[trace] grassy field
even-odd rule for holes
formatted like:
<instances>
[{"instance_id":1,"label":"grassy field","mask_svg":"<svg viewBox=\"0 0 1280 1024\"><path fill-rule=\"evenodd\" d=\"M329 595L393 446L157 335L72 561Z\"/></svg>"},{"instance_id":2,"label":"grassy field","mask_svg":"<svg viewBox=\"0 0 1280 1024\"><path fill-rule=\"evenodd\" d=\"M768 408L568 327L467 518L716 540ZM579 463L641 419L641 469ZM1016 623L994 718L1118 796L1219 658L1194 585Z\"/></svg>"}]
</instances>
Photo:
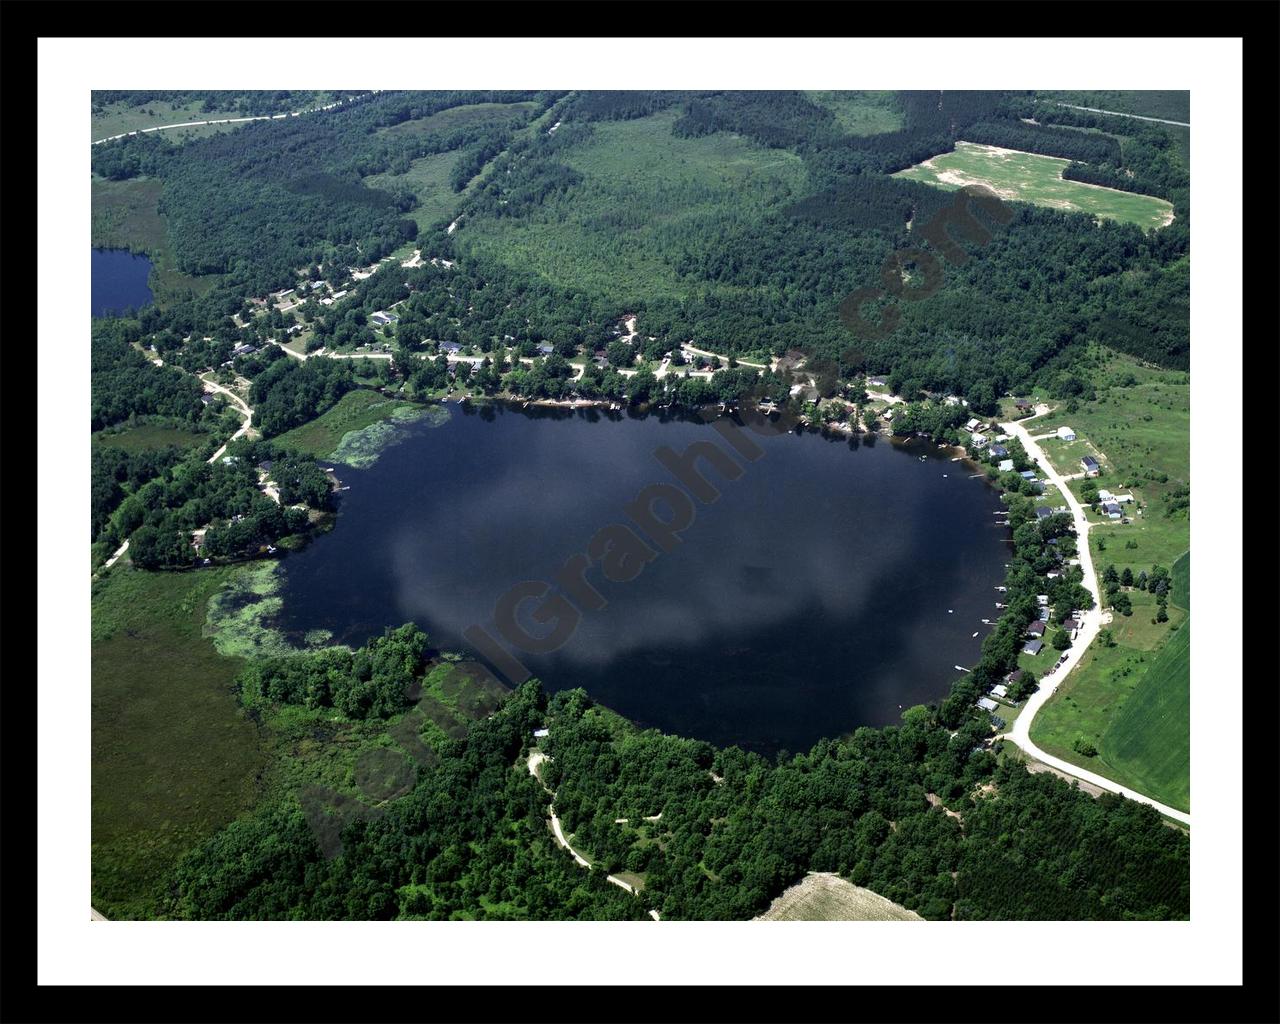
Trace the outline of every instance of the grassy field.
<instances>
[{"instance_id":1,"label":"grassy field","mask_svg":"<svg viewBox=\"0 0 1280 1024\"><path fill-rule=\"evenodd\" d=\"M849 134L865 136L901 130L904 124L902 113L892 91L857 91L808 91L807 95L811 101L832 111L840 127Z\"/></svg>"},{"instance_id":2,"label":"grassy field","mask_svg":"<svg viewBox=\"0 0 1280 1024\"><path fill-rule=\"evenodd\" d=\"M118 248L146 254L154 263L149 282L157 304L163 306L167 300L189 289L198 295L204 294L218 281L218 274L196 277L181 273L176 267L170 248L165 223L158 207L162 185L158 179L141 178L115 182L95 177L91 186L91 243L94 248Z\"/></svg>"},{"instance_id":3,"label":"grassy field","mask_svg":"<svg viewBox=\"0 0 1280 1024\"><path fill-rule=\"evenodd\" d=\"M1074 413L1061 410L1036 421L1035 433L1067 423L1108 456L1097 485L1115 491L1131 491L1145 510L1128 524L1093 527L1089 532L1092 557L1099 570L1110 564L1137 573L1156 564L1171 568L1174 580L1168 604L1168 623L1153 623L1155 600L1148 592L1130 591L1133 616L1115 616L1110 626L1117 646L1108 648L1096 641L1060 690L1046 704L1032 724L1031 739L1048 752L1105 775L1173 806L1189 810L1189 519L1185 511L1164 514L1179 500L1179 488L1189 484L1189 387L1186 374L1147 367L1128 357L1111 355L1096 376L1097 401L1082 403ZM1097 748L1098 756L1086 759L1071 748L1077 738L1085 738ZM1078 496L1083 481L1069 485Z\"/></svg>"},{"instance_id":4,"label":"grassy field","mask_svg":"<svg viewBox=\"0 0 1280 1024\"><path fill-rule=\"evenodd\" d=\"M154 917L159 911L157 889L180 855L253 804L258 791L256 778L265 761L256 727L241 713L230 686L242 662L220 656L201 633L206 603L235 570L221 568L182 573L149 573L117 568L92 586L92 764L92 901L109 918Z\"/></svg>"},{"instance_id":5,"label":"grassy field","mask_svg":"<svg viewBox=\"0 0 1280 1024\"><path fill-rule=\"evenodd\" d=\"M821 921L914 921L923 920L919 915L865 888L853 885L836 875L828 873L810 873L799 883L791 887L774 900L770 908L754 920Z\"/></svg>"},{"instance_id":6,"label":"grassy field","mask_svg":"<svg viewBox=\"0 0 1280 1024\"><path fill-rule=\"evenodd\" d=\"M721 221L727 208L749 221L764 208L802 195L808 177L800 157L787 151L762 148L733 134L721 133L690 139L673 137L670 128L678 113L668 111L635 120L597 123L590 139L561 153L559 158L582 173L585 180L569 194L519 218L466 220L457 232L457 245L464 254L482 255L535 273L563 288L604 296L622 305L659 295L686 297L706 285L681 279L670 261L683 228L707 218ZM726 286L718 289L728 300L735 290Z\"/></svg>"},{"instance_id":7,"label":"grassy field","mask_svg":"<svg viewBox=\"0 0 1280 1024\"><path fill-rule=\"evenodd\" d=\"M140 107L117 103L105 105L102 113L93 113L91 120L91 141L143 129L192 121L220 119L244 116L233 110L218 110L203 113L201 101L177 106L165 101L156 101ZM167 140L175 141L233 130L239 125L219 125L177 129L163 133Z\"/></svg>"},{"instance_id":8,"label":"grassy field","mask_svg":"<svg viewBox=\"0 0 1280 1024\"><path fill-rule=\"evenodd\" d=\"M189 429L168 425L142 423L122 431L108 430L97 431L91 435L93 445L100 447L114 447L129 452L152 450L174 445L180 447L196 447L204 443L210 436Z\"/></svg>"},{"instance_id":9,"label":"grassy field","mask_svg":"<svg viewBox=\"0 0 1280 1024\"><path fill-rule=\"evenodd\" d=\"M329 458L339 447L346 434L366 428L395 414L397 409L413 409L417 407L411 403L389 398L374 390L358 389L349 392L334 406L318 418L278 436L275 440L278 444L321 458Z\"/></svg>"},{"instance_id":10,"label":"grassy field","mask_svg":"<svg viewBox=\"0 0 1280 1024\"><path fill-rule=\"evenodd\" d=\"M1147 228L1162 227L1172 219L1172 204L1162 199L1065 180L1060 176L1068 160L958 141L954 152L941 154L911 168L899 172L894 176L916 180L945 189L956 189L969 184L984 184L1003 198L1064 210L1082 212Z\"/></svg>"},{"instance_id":11,"label":"grassy field","mask_svg":"<svg viewBox=\"0 0 1280 1024\"><path fill-rule=\"evenodd\" d=\"M476 124L505 123L521 116L526 116L537 106L533 101L511 103L485 103L461 105L440 111L427 117L405 121L387 128L378 129L377 134L401 137L423 136Z\"/></svg>"},{"instance_id":12,"label":"grassy field","mask_svg":"<svg viewBox=\"0 0 1280 1024\"><path fill-rule=\"evenodd\" d=\"M409 214L422 230L442 220L448 220L470 192L471 184L461 193L453 191L450 182L450 174L462 150L452 150L447 152L429 155L413 161L406 173L398 175L386 173L364 178L364 184L371 188L393 191L398 188L408 188L417 198L418 202Z\"/></svg>"}]
</instances>

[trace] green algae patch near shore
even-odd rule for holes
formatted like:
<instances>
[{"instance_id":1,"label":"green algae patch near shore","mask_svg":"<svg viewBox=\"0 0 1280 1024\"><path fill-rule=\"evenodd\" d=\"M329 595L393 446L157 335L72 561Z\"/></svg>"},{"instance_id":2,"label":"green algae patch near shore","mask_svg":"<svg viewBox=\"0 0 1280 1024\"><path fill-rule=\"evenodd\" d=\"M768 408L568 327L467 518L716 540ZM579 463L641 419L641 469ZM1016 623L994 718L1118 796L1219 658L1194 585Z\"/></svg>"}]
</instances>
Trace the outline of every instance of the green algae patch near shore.
<instances>
[{"instance_id":1,"label":"green algae patch near shore","mask_svg":"<svg viewBox=\"0 0 1280 1024\"><path fill-rule=\"evenodd\" d=\"M281 657L329 645L333 635L322 628L306 633L304 648L298 646L269 624L282 607L283 599L279 594L281 583L278 563L271 561L243 566L223 588L209 599L202 636L211 640L219 654L228 657L251 658Z\"/></svg>"},{"instance_id":2,"label":"green algae patch near shore","mask_svg":"<svg viewBox=\"0 0 1280 1024\"><path fill-rule=\"evenodd\" d=\"M336 449L326 458L360 469L371 467L387 448L402 441L408 436L406 426L411 423L424 422L433 427L438 426L448 421L450 414L441 404L423 407L411 406L399 406L392 410L389 417L344 434Z\"/></svg>"}]
</instances>

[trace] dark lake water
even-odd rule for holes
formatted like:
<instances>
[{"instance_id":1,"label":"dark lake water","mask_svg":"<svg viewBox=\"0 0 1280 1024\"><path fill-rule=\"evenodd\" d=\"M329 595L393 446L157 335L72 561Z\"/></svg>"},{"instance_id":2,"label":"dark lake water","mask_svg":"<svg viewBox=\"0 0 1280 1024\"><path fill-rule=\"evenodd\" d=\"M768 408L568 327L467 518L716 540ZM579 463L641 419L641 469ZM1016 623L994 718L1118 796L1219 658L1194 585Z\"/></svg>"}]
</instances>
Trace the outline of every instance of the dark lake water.
<instances>
[{"instance_id":1,"label":"dark lake water","mask_svg":"<svg viewBox=\"0 0 1280 1024\"><path fill-rule=\"evenodd\" d=\"M93 317L117 314L129 308L140 308L151 303L154 297L147 283L152 264L147 257L133 254L125 250L91 249L91 310Z\"/></svg>"},{"instance_id":2,"label":"dark lake water","mask_svg":"<svg viewBox=\"0 0 1280 1024\"><path fill-rule=\"evenodd\" d=\"M903 450L884 438L854 446L816 434L749 435L765 452L733 481L698 463L721 496L710 504L694 503L695 517L672 552L662 551L630 582L609 582L595 566L586 577L609 602L603 610L586 610L568 642L553 654L516 654L550 690L582 686L596 699L644 726L766 752L804 750L821 737L899 721L900 707L939 700L963 667L977 660L1009 551L995 491L930 445ZM645 486L676 481L653 453L663 444L677 452L702 439L729 446L713 428L699 422L620 414L526 412L499 406L468 412L450 405L450 421L436 427L414 424L409 437L367 470L339 469L346 485L336 528L284 560L284 606L277 623L295 636L317 627L331 630L338 642L358 644L387 625L414 619L443 648L476 653L461 635L470 624L493 625L498 597L521 580L547 580L606 524L630 522L623 510ZM545 634L555 623L536 626L524 615L530 633Z\"/></svg>"}]
</instances>

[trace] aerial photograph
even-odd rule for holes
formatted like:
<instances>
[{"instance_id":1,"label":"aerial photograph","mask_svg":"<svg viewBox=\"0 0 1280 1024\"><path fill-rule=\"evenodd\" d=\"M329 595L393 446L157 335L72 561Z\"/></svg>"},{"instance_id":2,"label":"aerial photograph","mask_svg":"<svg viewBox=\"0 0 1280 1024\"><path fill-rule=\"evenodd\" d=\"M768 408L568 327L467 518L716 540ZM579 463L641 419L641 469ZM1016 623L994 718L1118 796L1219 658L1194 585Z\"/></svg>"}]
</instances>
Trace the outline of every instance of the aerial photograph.
<instances>
[{"instance_id":1,"label":"aerial photograph","mask_svg":"<svg viewBox=\"0 0 1280 1024\"><path fill-rule=\"evenodd\" d=\"M636 933L676 921L1191 921L1190 90L95 90L91 92L91 508L91 867L86 912L104 921L634 921Z\"/></svg>"}]
</instances>

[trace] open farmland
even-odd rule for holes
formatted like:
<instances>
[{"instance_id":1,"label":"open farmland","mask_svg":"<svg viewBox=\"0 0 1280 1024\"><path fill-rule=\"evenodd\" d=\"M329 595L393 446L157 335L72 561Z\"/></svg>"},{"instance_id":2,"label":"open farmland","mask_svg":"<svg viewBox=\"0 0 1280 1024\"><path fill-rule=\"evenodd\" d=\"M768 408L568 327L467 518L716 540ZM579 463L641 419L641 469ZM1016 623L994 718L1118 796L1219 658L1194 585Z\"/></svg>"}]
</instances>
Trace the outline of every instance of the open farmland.
<instances>
[{"instance_id":1,"label":"open farmland","mask_svg":"<svg viewBox=\"0 0 1280 1024\"><path fill-rule=\"evenodd\" d=\"M911 921L924 920L919 915L869 890L846 881L833 873L809 873L802 881L783 892L757 920L816 921Z\"/></svg>"},{"instance_id":2,"label":"open farmland","mask_svg":"<svg viewBox=\"0 0 1280 1024\"><path fill-rule=\"evenodd\" d=\"M1116 780L1173 806L1189 810L1189 744L1190 722L1189 665L1189 518L1184 503L1189 494L1189 387L1186 374L1146 366L1128 357L1110 356L1094 379L1098 398L1068 413L1065 408L1034 421L1036 434L1068 424L1104 452L1103 474L1095 481L1099 487L1133 494L1144 510L1129 523L1096 525L1089 534L1092 557L1099 572L1109 564L1136 574L1157 564L1171 569L1173 581L1168 603L1168 623L1155 623L1156 601L1147 591L1131 590L1132 616L1115 615L1108 625L1116 646L1095 642L1063 685L1045 705L1032 724L1031 739L1045 751ZM1099 754L1086 758L1072 748L1078 738L1093 744ZM1070 485L1078 497L1084 481L1075 479ZM1027 663L1036 672L1046 666Z\"/></svg>"},{"instance_id":3,"label":"open farmland","mask_svg":"<svg viewBox=\"0 0 1280 1024\"><path fill-rule=\"evenodd\" d=\"M943 189L954 190L970 184L986 185L1002 198L1068 211L1082 212L1147 228L1163 227L1172 221L1173 205L1166 200L1063 179L1062 172L1071 161L1064 159L960 141L952 153L944 153L897 173L895 177L917 180Z\"/></svg>"}]
</instances>

